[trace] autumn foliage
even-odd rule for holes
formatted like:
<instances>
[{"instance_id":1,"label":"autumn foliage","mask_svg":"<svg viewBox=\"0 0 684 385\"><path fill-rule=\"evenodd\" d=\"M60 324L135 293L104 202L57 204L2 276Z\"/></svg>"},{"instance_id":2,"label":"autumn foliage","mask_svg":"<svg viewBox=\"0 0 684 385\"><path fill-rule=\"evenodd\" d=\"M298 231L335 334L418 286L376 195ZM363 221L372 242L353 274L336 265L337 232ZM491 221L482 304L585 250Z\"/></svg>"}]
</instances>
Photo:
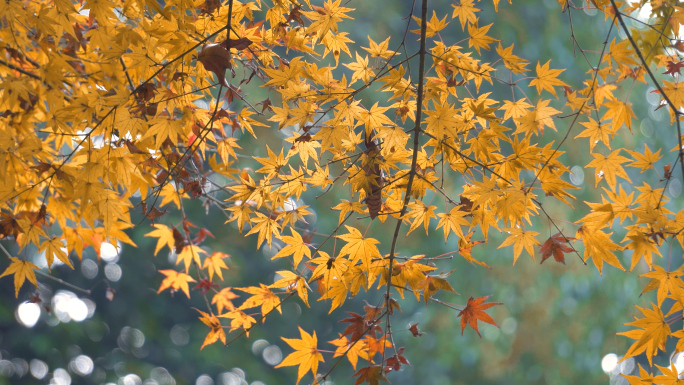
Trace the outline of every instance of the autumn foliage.
<instances>
[{"instance_id":1,"label":"autumn foliage","mask_svg":"<svg viewBox=\"0 0 684 385\"><path fill-rule=\"evenodd\" d=\"M42 252L49 270L57 261L73 268L88 247L99 253L101 242L135 245L126 231L136 226L150 226L146 236L156 239L155 256L164 249L176 255L177 268L159 270L158 292L205 297L207 308L195 310L208 331L202 347L242 336L268 317L278 317L283 301L325 301L331 316L346 326L337 339L320 343L315 332L299 329L299 338L282 338L293 350L277 367L297 366L297 383L311 371L315 383L325 380L343 358L356 370L356 384L386 382L388 374L410 364L410 352L394 344L392 332L422 336L415 323L401 332L391 328L391 318L411 296L429 306L445 305L459 311L462 333L469 325L479 336L482 323L498 325L489 313L498 302L486 302L493 293L470 293L465 303L449 282L451 272L438 269L435 255L405 255L403 241L423 231L435 240L459 240L453 267L462 270L487 268L487 257L478 253L478 244L495 241L514 265L521 255L568 264L592 263L602 275L608 266L626 271L615 252L633 250L629 271L643 261L647 268L644 292L656 290L657 300L644 308L623 335L635 341L623 357L645 354L650 362L672 338L682 350L684 330L673 330L673 320L682 317L684 282L660 251L684 242L684 212L666 209L668 183L682 166L681 119L684 91L680 78L682 42L676 39L684 9L671 2L559 1L557 12L571 14L584 7L599 8L614 35L620 29L628 39L609 37L593 54L574 41L578 52L590 63L585 79L564 79L563 63L519 58L512 42L489 33L492 21L479 17L482 8L516 7L504 2L455 1L452 14L439 15L421 0L406 24L406 36L369 36L367 41L353 42L338 26L354 19L353 1L223 0L189 1L126 0L12 0L0 2L0 221L3 276L14 278L15 295L38 284L36 274L46 274L28 256ZM637 82L652 84L670 114L673 149L623 148L615 138L631 133L636 118L629 95L616 92ZM251 286L235 287L222 276L230 257L225 250L209 250L202 242L216 235L254 237L258 247L274 248L279 268ZM568 141L579 141L587 153L585 168L594 178L597 202L577 202L563 156ZM349 192L331 208L339 219L335 228L310 228L307 201L334 191ZM206 208L221 210L235 227L206 229L188 219L183 204L199 199ZM659 30L629 30L623 19L649 2ZM661 368L662 376L643 366L630 383L674 383L676 369ZM345 315L338 310L348 298L380 291L382 300ZM548 205L561 205L583 213L575 223L548 214ZM279 130L290 134L277 149L257 140ZM627 193L621 185L634 173L643 173L646 181ZM363 92L382 92L385 102L362 104ZM265 88L269 97L257 101L245 89ZM499 78L494 67L503 63L511 77ZM614 235L614 225L628 229L623 240ZM671 161L663 171L653 165L663 157ZM507 93L491 92L494 84L505 86ZM447 38L443 31L457 32L462 39ZM390 241L380 241L379 231L391 234ZM334 354L320 349L325 343L335 347ZM179 213L180 222L168 220L169 213ZM252 156L256 145L267 156ZM413 53L411 40L420 39Z\"/></svg>"}]
</instances>

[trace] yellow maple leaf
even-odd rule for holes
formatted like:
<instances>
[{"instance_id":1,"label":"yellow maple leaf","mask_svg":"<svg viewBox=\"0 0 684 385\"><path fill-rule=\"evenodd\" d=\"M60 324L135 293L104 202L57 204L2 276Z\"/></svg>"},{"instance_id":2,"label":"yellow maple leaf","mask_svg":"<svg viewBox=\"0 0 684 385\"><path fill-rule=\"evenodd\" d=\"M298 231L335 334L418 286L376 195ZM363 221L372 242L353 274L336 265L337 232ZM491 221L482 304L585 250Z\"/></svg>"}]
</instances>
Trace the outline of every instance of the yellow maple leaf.
<instances>
[{"instance_id":1,"label":"yellow maple leaf","mask_svg":"<svg viewBox=\"0 0 684 385\"><path fill-rule=\"evenodd\" d=\"M370 360L371 358L368 352L368 348L365 340L352 341L346 336L339 334L341 336L334 340L327 342L334 345L337 347L335 351L334 357L339 357L345 355L355 370L358 362L358 358L360 357L366 360Z\"/></svg>"},{"instance_id":2,"label":"yellow maple leaf","mask_svg":"<svg viewBox=\"0 0 684 385\"><path fill-rule=\"evenodd\" d=\"M218 314L222 314L224 309L227 309L228 311L232 311L236 310L235 306L233 305L232 300L239 297L237 294L233 293L230 287L227 287L222 289L217 293L213 297L211 303L213 306L214 304L217 306Z\"/></svg>"},{"instance_id":3,"label":"yellow maple leaf","mask_svg":"<svg viewBox=\"0 0 684 385\"><path fill-rule=\"evenodd\" d=\"M429 38L437 34L449 24L446 20L447 16L445 15L441 20L437 18L435 11L433 9L433 14L430 20L426 24L426 37ZM421 19L413 15L413 19L417 22L420 28L421 23ZM412 30L411 32L421 35L421 29L416 30Z\"/></svg>"},{"instance_id":4,"label":"yellow maple leaf","mask_svg":"<svg viewBox=\"0 0 684 385\"><path fill-rule=\"evenodd\" d=\"M361 57L357 51L356 56L356 63L344 64L345 66L354 72L350 81L350 84L352 84L357 80L363 80L366 84L369 82L370 78L375 76L373 69L369 66L368 57Z\"/></svg>"},{"instance_id":5,"label":"yellow maple leaf","mask_svg":"<svg viewBox=\"0 0 684 385\"><path fill-rule=\"evenodd\" d=\"M469 47L474 47L480 55L480 47L486 50L490 50L489 45L500 40L485 35L493 24L488 25L480 28L479 29L477 20L475 23L468 25L468 31L469 39L468 41Z\"/></svg>"},{"instance_id":6,"label":"yellow maple leaf","mask_svg":"<svg viewBox=\"0 0 684 385\"><path fill-rule=\"evenodd\" d=\"M623 123L628 127L631 133L631 118L635 116L633 112L631 107L631 103L627 103L617 100L613 100L604 104L608 109L602 118L603 120L612 119L613 130L616 131L622 127Z\"/></svg>"},{"instance_id":7,"label":"yellow maple leaf","mask_svg":"<svg viewBox=\"0 0 684 385\"><path fill-rule=\"evenodd\" d=\"M157 294L166 289L170 288L175 291L176 290L181 290L190 298L188 282L196 282L190 275L180 272L173 270L159 270L159 273L165 274L166 278L162 282L159 288Z\"/></svg>"},{"instance_id":8,"label":"yellow maple leaf","mask_svg":"<svg viewBox=\"0 0 684 385\"><path fill-rule=\"evenodd\" d=\"M202 265L201 263L200 254L206 254L206 251L195 245L186 245L178 255L176 261L176 265L180 264L182 260L184 262L186 274L189 270L189 269L194 261L198 267Z\"/></svg>"},{"instance_id":9,"label":"yellow maple leaf","mask_svg":"<svg viewBox=\"0 0 684 385\"><path fill-rule=\"evenodd\" d=\"M285 289L289 292L295 290L302 301L309 307L308 298L308 291L306 290L311 290L306 281L302 276L298 275L291 271L277 271L276 274L283 277L269 286L271 288L281 288Z\"/></svg>"},{"instance_id":10,"label":"yellow maple leaf","mask_svg":"<svg viewBox=\"0 0 684 385\"><path fill-rule=\"evenodd\" d=\"M451 232L455 233L459 238L459 239L464 237L463 231L460 226L462 225L466 226L469 225L469 221L463 217L469 214L461 209L462 206L459 205L451 209L448 214L446 213L439 213L436 215L440 218L436 229L443 227L444 236L445 244Z\"/></svg>"},{"instance_id":11,"label":"yellow maple leaf","mask_svg":"<svg viewBox=\"0 0 684 385\"><path fill-rule=\"evenodd\" d=\"M440 290L449 291L453 293L458 294L452 287L446 279L453 271L446 273L441 273L437 275L426 275L423 280L419 281L416 288L423 291L423 295L426 305L431 297Z\"/></svg>"},{"instance_id":12,"label":"yellow maple leaf","mask_svg":"<svg viewBox=\"0 0 684 385\"><path fill-rule=\"evenodd\" d=\"M365 50L370 54L372 58L379 57L379 58L388 59L397 53L394 51L388 49L390 37L389 37L379 44L374 41L368 35L369 44L370 48L360 47Z\"/></svg>"},{"instance_id":13,"label":"yellow maple leaf","mask_svg":"<svg viewBox=\"0 0 684 385\"><path fill-rule=\"evenodd\" d=\"M229 331L233 332L231 331L241 328L245 331L246 336L249 337L249 332L251 328L257 321L252 317L240 310L235 310L230 312L225 313L219 316L219 318L227 318L231 319L231 328Z\"/></svg>"},{"instance_id":14,"label":"yellow maple leaf","mask_svg":"<svg viewBox=\"0 0 684 385\"><path fill-rule=\"evenodd\" d=\"M662 88L665 93L674 106L675 109L680 109L678 108L684 107L684 82L680 82L672 83L664 80Z\"/></svg>"},{"instance_id":15,"label":"yellow maple leaf","mask_svg":"<svg viewBox=\"0 0 684 385\"><path fill-rule=\"evenodd\" d=\"M209 280L212 282L214 273L223 281L223 278L221 269L229 269L223 260L223 259L231 256L221 252L213 252L211 256L207 257L204 261L203 269L208 269L209 276Z\"/></svg>"},{"instance_id":16,"label":"yellow maple leaf","mask_svg":"<svg viewBox=\"0 0 684 385\"><path fill-rule=\"evenodd\" d=\"M431 218L436 218L434 211L437 207L433 205L427 206L421 201L409 203L410 212L409 210L404 217L405 220L411 222L410 227L406 235L408 235L418 227L422 222L427 236L428 233L428 229ZM411 218L414 221L410 221Z\"/></svg>"},{"instance_id":17,"label":"yellow maple leaf","mask_svg":"<svg viewBox=\"0 0 684 385\"><path fill-rule=\"evenodd\" d=\"M499 41L499 43L496 52L500 55L506 67L516 74L524 74L527 70L525 67L530 64L528 61L517 56L513 55L512 51L514 46L513 44L509 47L504 49Z\"/></svg>"},{"instance_id":18,"label":"yellow maple leaf","mask_svg":"<svg viewBox=\"0 0 684 385\"><path fill-rule=\"evenodd\" d=\"M547 126L551 128L555 131L556 129L552 116L553 116L561 112L549 106L550 100L539 100L534 110L528 111L518 118L514 118L517 127L514 134L520 133L524 133L528 136L534 133L534 134L543 133L543 129Z\"/></svg>"},{"instance_id":19,"label":"yellow maple leaf","mask_svg":"<svg viewBox=\"0 0 684 385\"><path fill-rule=\"evenodd\" d=\"M23 233L20 238L19 244L22 249L30 242L38 246L41 244L40 239L42 237L47 238L47 236L43 230L39 225L32 223L30 219L24 218L19 218L17 222Z\"/></svg>"},{"instance_id":20,"label":"yellow maple leaf","mask_svg":"<svg viewBox=\"0 0 684 385\"><path fill-rule=\"evenodd\" d=\"M313 21L313 23L307 27L306 34L317 34L319 39L322 39L330 31L337 33L338 29L337 23L342 21L343 18L352 19L351 17L345 14L347 12L355 10L354 9L341 6L341 0L334 1L330 0L325 2L323 7L314 6L315 11L310 12L308 11L302 12L304 15Z\"/></svg>"},{"instance_id":21,"label":"yellow maple leaf","mask_svg":"<svg viewBox=\"0 0 684 385\"><path fill-rule=\"evenodd\" d=\"M318 254L321 256L311 259L310 263L317 265L313 271L309 280L309 282L321 278L323 279L323 284L325 284L327 288L332 280L340 280L345 286L344 274L349 268L349 260L342 258L331 258L326 252L318 250Z\"/></svg>"},{"instance_id":22,"label":"yellow maple leaf","mask_svg":"<svg viewBox=\"0 0 684 385\"><path fill-rule=\"evenodd\" d=\"M318 362L324 362L323 355L317 350L317 339L315 330L311 336L300 327L299 328L301 339L292 339L281 337L285 342L293 348L295 352L289 354L276 368L288 366L298 366L297 385L305 374L309 371L316 377Z\"/></svg>"},{"instance_id":23,"label":"yellow maple leaf","mask_svg":"<svg viewBox=\"0 0 684 385\"><path fill-rule=\"evenodd\" d=\"M52 238L43 241L39 247L39 251L43 252L44 250L48 268L50 268L54 260L56 256L59 260L73 269L74 268L66 253L63 249L67 249L62 241L62 240L55 236L50 237Z\"/></svg>"},{"instance_id":24,"label":"yellow maple leaf","mask_svg":"<svg viewBox=\"0 0 684 385\"><path fill-rule=\"evenodd\" d=\"M631 44L629 40L624 40L616 44L616 38L614 38L610 45L608 54L603 56L603 62L610 61L611 57L615 61L618 67L624 66L639 65L635 59L635 52L632 48Z\"/></svg>"},{"instance_id":25,"label":"yellow maple leaf","mask_svg":"<svg viewBox=\"0 0 684 385\"><path fill-rule=\"evenodd\" d=\"M581 122L579 123L587 128L574 138L587 137L589 138L589 146L590 152L592 152L597 143L601 142L609 149L611 149L610 144L610 140L616 132L613 127L613 125L598 122L591 118L590 117L588 122Z\"/></svg>"},{"instance_id":26,"label":"yellow maple leaf","mask_svg":"<svg viewBox=\"0 0 684 385\"><path fill-rule=\"evenodd\" d=\"M381 242L373 238L365 238L357 228L345 225L346 228L349 233L347 234L339 235L336 237L347 242L339 252L338 257L347 255L352 264L354 264L361 259L364 268L370 267L371 260L374 258L381 258L381 255L376 245Z\"/></svg>"},{"instance_id":27,"label":"yellow maple leaf","mask_svg":"<svg viewBox=\"0 0 684 385\"><path fill-rule=\"evenodd\" d=\"M653 265L653 271L640 275L640 277L645 277L657 281L657 302L658 306L662 305L663 301L667 298L669 294L681 303L682 299L682 290L684 290L684 283L680 277L684 274L682 271L667 271L663 268L657 265Z\"/></svg>"},{"instance_id":28,"label":"yellow maple leaf","mask_svg":"<svg viewBox=\"0 0 684 385\"><path fill-rule=\"evenodd\" d=\"M282 310L280 304L281 302L278 296L270 290L268 286L260 283L260 287L255 287L235 288L235 290L239 290L253 295L246 299L238 309L243 310L261 306L262 321L265 322L266 315L270 313L273 309L277 309L282 315Z\"/></svg>"},{"instance_id":29,"label":"yellow maple leaf","mask_svg":"<svg viewBox=\"0 0 684 385\"><path fill-rule=\"evenodd\" d=\"M257 247L260 247L264 240L266 240L269 247L270 248L273 236L280 239L280 224L273 219L257 211L257 217L250 220L254 223L256 223L252 228L246 235L250 235L256 233L258 233Z\"/></svg>"},{"instance_id":30,"label":"yellow maple leaf","mask_svg":"<svg viewBox=\"0 0 684 385\"><path fill-rule=\"evenodd\" d=\"M527 102L526 98L521 98L514 102L512 101L506 100L500 109L504 111L504 115L503 122L511 118L515 119L520 117L526 114L533 106Z\"/></svg>"},{"instance_id":31,"label":"yellow maple leaf","mask_svg":"<svg viewBox=\"0 0 684 385\"><path fill-rule=\"evenodd\" d=\"M514 259L513 264L515 264L523 249L524 248L534 261L535 260L534 253L534 246L539 246L542 244L534 237L540 233L532 231L524 231L522 228L515 228L503 229L510 234L498 248L507 247L505 246L513 245L514 251Z\"/></svg>"},{"instance_id":32,"label":"yellow maple leaf","mask_svg":"<svg viewBox=\"0 0 684 385\"><path fill-rule=\"evenodd\" d=\"M384 125L392 126L393 122L384 114L390 107L379 107L377 101L371 108L370 110L364 110L360 111L361 120L364 122L366 135L370 136L373 129L379 130Z\"/></svg>"},{"instance_id":33,"label":"yellow maple leaf","mask_svg":"<svg viewBox=\"0 0 684 385\"><path fill-rule=\"evenodd\" d=\"M549 69L550 59L542 67L538 61L536 68L537 77L530 82L530 86L535 86L539 94L541 94L542 89L550 92L557 97L556 90L552 87L557 86L568 86L567 84L557 78L565 69Z\"/></svg>"},{"instance_id":34,"label":"yellow maple leaf","mask_svg":"<svg viewBox=\"0 0 684 385\"><path fill-rule=\"evenodd\" d=\"M625 150L636 159L633 162L627 165L629 167L635 167L640 168L641 173L653 167L656 162L662 158L660 154L660 149L654 153L653 153L645 142L645 146L643 154L636 151L632 151L628 149Z\"/></svg>"},{"instance_id":35,"label":"yellow maple leaf","mask_svg":"<svg viewBox=\"0 0 684 385\"><path fill-rule=\"evenodd\" d=\"M201 350L207 345L217 342L219 339L225 346L226 342L226 336L222 326L218 318L213 314L206 313L196 309L201 315L200 319L203 323L211 328L202 345L200 349Z\"/></svg>"},{"instance_id":36,"label":"yellow maple leaf","mask_svg":"<svg viewBox=\"0 0 684 385\"><path fill-rule=\"evenodd\" d=\"M287 244L273 256L272 259L276 259L293 255L294 267L296 269L299 263L305 255L309 258L311 258L311 253L309 245L304 242L300 234L292 228L291 231L292 236L282 236L281 240Z\"/></svg>"},{"instance_id":37,"label":"yellow maple leaf","mask_svg":"<svg viewBox=\"0 0 684 385\"><path fill-rule=\"evenodd\" d=\"M168 227L162 224L154 224L155 230L145 234L145 237L151 237L158 238L154 253L155 257L161 249L166 246L171 250L175 250L175 243L173 235L173 231Z\"/></svg>"},{"instance_id":38,"label":"yellow maple leaf","mask_svg":"<svg viewBox=\"0 0 684 385\"><path fill-rule=\"evenodd\" d=\"M461 0L459 4L451 4L454 9L452 16L452 18L458 18L462 27L462 30L465 30L466 21L469 25L477 23L477 18L476 13L481 10L473 6L475 0Z\"/></svg>"},{"instance_id":39,"label":"yellow maple leaf","mask_svg":"<svg viewBox=\"0 0 684 385\"><path fill-rule=\"evenodd\" d=\"M585 247L584 254L584 258L585 262L591 259L597 268L600 274L602 274L603 263L605 262L624 271L626 271L616 256L613 252L615 250L622 250L624 249L610 240L611 233L607 234L598 229L593 229L582 226L577 232L576 238L579 240L582 239Z\"/></svg>"},{"instance_id":40,"label":"yellow maple leaf","mask_svg":"<svg viewBox=\"0 0 684 385\"><path fill-rule=\"evenodd\" d=\"M28 261L23 261L15 257L9 257L12 262L8 268L0 275L0 278L12 274L14 274L15 297L18 297L18 293L25 280L27 279L39 289L34 271L40 269L36 265Z\"/></svg>"},{"instance_id":41,"label":"yellow maple leaf","mask_svg":"<svg viewBox=\"0 0 684 385\"><path fill-rule=\"evenodd\" d=\"M637 340L630 347L623 359L635 356L645 352L648 360L651 365L653 357L657 354L659 348L665 352L665 343L668 337L672 334L669 325L665 320L661 309L651 302L652 310L636 306L646 318L635 318L635 321L624 324L638 328L627 332L617 333L619 335L623 335L629 338Z\"/></svg>"},{"instance_id":42,"label":"yellow maple leaf","mask_svg":"<svg viewBox=\"0 0 684 385\"><path fill-rule=\"evenodd\" d=\"M600 181L605 178L606 182L613 191L616 187L616 177L618 176L631 183L631 181L621 164L629 161L629 159L619 155L620 149L617 149L607 156L597 153L590 154L595 158L585 167L591 168L595 168L595 187L597 187Z\"/></svg>"}]
</instances>

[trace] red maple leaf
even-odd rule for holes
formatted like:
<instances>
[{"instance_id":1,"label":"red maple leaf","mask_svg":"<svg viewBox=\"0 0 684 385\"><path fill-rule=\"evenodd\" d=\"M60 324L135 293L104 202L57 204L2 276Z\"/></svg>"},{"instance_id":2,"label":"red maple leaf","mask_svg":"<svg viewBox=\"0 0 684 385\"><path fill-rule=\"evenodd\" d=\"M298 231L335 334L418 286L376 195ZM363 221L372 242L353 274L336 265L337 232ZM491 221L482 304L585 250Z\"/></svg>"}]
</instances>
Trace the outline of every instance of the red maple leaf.
<instances>
[{"instance_id":1,"label":"red maple leaf","mask_svg":"<svg viewBox=\"0 0 684 385\"><path fill-rule=\"evenodd\" d=\"M477 323L478 320L494 325L498 328L498 326L495 322L484 310L496 305L502 305L502 303L484 303L489 296L485 296L475 299L471 296L465 307L457 316L461 318L462 335L467 324L469 324L478 334L481 338Z\"/></svg>"},{"instance_id":2,"label":"red maple leaf","mask_svg":"<svg viewBox=\"0 0 684 385\"><path fill-rule=\"evenodd\" d=\"M342 335L351 335L350 340L352 341L356 341L372 330L379 331L381 332L382 330L377 324L371 327L372 322L370 322L360 315L352 312L347 313L352 316L339 321L340 322L347 322L351 324L346 327Z\"/></svg>"},{"instance_id":3,"label":"red maple leaf","mask_svg":"<svg viewBox=\"0 0 684 385\"><path fill-rule=\"evenodd\" d=\"M667 68L667 70L664 74L669 74L674 75L675 73L677 74L681 74L680 71L681 68L684 67L684 63L680 62L676 63L672 61L668 61L666 64Z\"/></svg>"},{"instance_id":4,"label":"red maple leaf","mask_svg":"<svg viewBox=\"0 0 684 385\"><path fill-rule=\"evenodd\" d=\"M219 285L216 284L211 282L211 281L206 279L202 279L193 289L197 290L198 288L200 291L201 295L203 295L210 291L213 288L219 288Z\"/></svg>"},{"instance_id":5,"label":"red maple leaf","mask_svg":"<svg viewBox=\"0 0 684 385\"><path fill-rule=\"evenodd\" d=\"M563 244L564 243L569 244L570 240L575 240L571 237L564 237L560 232L549 237L541 246L542 258L541 264L552 255L557 262L565 264L564 253L574 252L574 250L571 246Z\"/></svg>"},{"instance_id":6,"label":"red maple leaf","mask_svg":"<svg viewBox=\"0 0 684 385\"><path fill-rule=\"evenodd\" d=\"M408 360L404 357L403 353L406 348L402 347L397 349L394 355L385 359L385 373L389 373L391 371L400 371L402 364L411 366Z\"/></svg>"}]
</instances>

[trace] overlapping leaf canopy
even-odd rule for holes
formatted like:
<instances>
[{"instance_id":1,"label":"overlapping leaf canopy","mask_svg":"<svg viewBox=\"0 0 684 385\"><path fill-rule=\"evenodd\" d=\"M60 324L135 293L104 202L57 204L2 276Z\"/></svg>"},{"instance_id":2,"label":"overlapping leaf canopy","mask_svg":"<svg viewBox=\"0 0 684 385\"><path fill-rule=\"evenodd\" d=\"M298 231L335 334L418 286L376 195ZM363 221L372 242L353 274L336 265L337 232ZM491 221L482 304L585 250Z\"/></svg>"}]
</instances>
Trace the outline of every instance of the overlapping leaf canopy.
<instances>
[{"instance_id":1,"label":"overlapping leaf canopy","mask_svg":"<svg viewBox=\"0 0 684 385\"><path fill-rule=\"evenodd\" d=\"M645 353L650 361L669 338L684 338L681 331L672 332L666 317L683 310L681 273L659 268L660 245L683 243L684 212L666 209L666 187L681 164L681 133L672 134L675 149L624 148L617 138L633 129L632 99L615 91L636 82L653 81L676 127L680 127L679 53L676 39L682 7L651 1L652 13L665 27L657 36L629 31L622 18L645 5L592 1L616 30L621 28L629 38L618 43L613 39L595 59L577 43L577 48L592 66L581 86L570 87L560 64L538 59L535 66L489 32L493 20L481 20L480 9L500 5L464 0L453 4L453 15L431 14L424 0L401 37L369 37L367 42L353 42L338 26L353 19L353 3L337 1L166 1L10 1L0 2L0 230L11 252L3 247L9 265L1 276L14 275L16 297L27 280L37 287L37 265L27 260L29 252L43 252L48 269L57 261L71 267L88 246L98 252L102 242L134 244L125 231L138 224L130 218L135 210L155 226L147 235L157 239L155 254L166 247L176 255L178 270L164 270L159 292L180 290L190 297L189 282L198 282L198 294L208 299L199 319L211 329L203 345L226 340L225 328L246 333L296 295L308 307L310 297L328 301L331 312L362 291L382 290L384 299L343 321L354 325L331 343L338 347L334 357L346 356L355 368L359 357L369 362L356 382L376 383L408 361L393 343L389 321L407 290L426 302L436 302L435 293L450 297L456 292L432 261L440 256L404 255L398 240L420 228L437 239L458 237L458 253L474 266L488 264L474 246L494 239L503 247L512 246L512 264L524 253L566 263L565 254L576 254L576 264L591 260L601 274L606 263L625 271L615 252L633 249L630 271L643 260L651 271L647 290L658 288L658 305L639 309L647 317L628 324L638 328L623 335L637 340L625 356ZM202 247L205 239L220 231L230 237L255 235L257 247L283 245L272 258L286 260L276 282L231 289L223 279L227 254ZM575 202L563 145L571 139L587 144L587 161L602 201ZM349 191L332 209L340 212L336 228L312 229L307 222L309 201L333 189ZM300 329L302 339L285 339L295 350L280 366L299 365L297 381L323 361L315 336ZM208 229L187 219L183 203L193 198L222 211L238 229ZM458 306L462 329L469 325L479 333L477 319L494 325L485 294ZM572 224L548 214L548 205L575 207L585 214ZM622 186L632 172L648 173L649 181L627 193ZM277 130L288 134L279 149L259 141ZM364 105L361 94L373 90L385 93L385 101ZM389 241L369 230L379 222L392 236ZM590 5L561 2L559 13ZM247 91L260 86L268 96L258 101ZM501 64L511 72L508 79L497 77L495 67ZM667 155L672 162L660 173L654 165ZM650 72L649 63L666 70L664 80ZM419 37L419 52L410 53L408 40ZM622 240L613 235L616 224L628 230ZM460 42L442 35L445 30L459 31ZM665 297L675 300L668 313L662 310ZM177 224L166 219L169 212L181 213ZM548 236L532 230L533 226L548 227ZM513 92L493 93L495 83ZM266 157L252 156L259 145ZM658 48L642 52L647 43Z\"/></svg>"}]
</instances>

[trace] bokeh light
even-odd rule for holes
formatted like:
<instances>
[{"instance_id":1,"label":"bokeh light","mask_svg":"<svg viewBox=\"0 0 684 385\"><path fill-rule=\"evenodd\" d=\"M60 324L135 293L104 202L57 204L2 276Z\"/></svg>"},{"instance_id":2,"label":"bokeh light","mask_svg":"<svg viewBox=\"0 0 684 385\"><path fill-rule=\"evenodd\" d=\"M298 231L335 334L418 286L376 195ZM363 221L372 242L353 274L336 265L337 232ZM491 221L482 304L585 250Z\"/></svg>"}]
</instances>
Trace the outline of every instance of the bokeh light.
<instances>
[{"instance_id":1,"label":"bokeh light","mask_svg":"<svg viewBox=\"0 0 684 385\"><path fill-rule=\"evenodd\" d=\"M264 349L262 354L263 358L267 364L274 366L278 364L282 361L282 357L283 357L281 349L276 345L271 345Z\"/></svg>"},{"instance_id":2,"label":"bokeh light","mask_svg":"<svg viewBox=\"0 0 684 385\"><path fill-rule=\"evenodd\" d=\"M30 372L33 377L37 379L42 379L47 375L49 367L48 366L45 362L38 359L32 359L30 363Z\"/></svg>"},{"instance_id":3,"label":"bokeh light","mask_svg":"<svg viewBox=\"0 0 684 385\"><path fill-rule=\"evenodd\" d=\"M155 381L159 385L176 385L176 382L173 376L169 372L166 368L162 367L156 367L150 371L150 378Z\"/></svg>"},{"instance_id":4,"label":"bokeh light","mask_svg":"<svg viewBox=\"0 0 684 385\"><path fill-rule=\"evenodd\" d=\"M51 304L54 316L61 322L66 323L72 321L79 322L83 321L94 314L95 308L95 304L91 302L90 306L76 296L73 292L65 290L60 290L52 297Z\"/></svg>"},{"instance_id":5,"label":"bokeh light","mask_svg":"<svg viewBox=\"0 0 684 385\"><path fill-rule=\"evenodd\" d=\"M41 314L41 309L39 305L35 303L25 302L18 306L16 313L16 317L19 322L23 325L29 328L33 327L39 319Z\"/></svg>"},{"instance_id":6,"label":"bokeh light","mask_svg":"<svg viewBox=\"0 0 684 385\"><path fill-rule=\"evenodd\" d=\"M92 279L96 277L99 271L99 268L96 262L92 260L88 259L84 259L81 265L81 271L84 276L89 279Z\"/></svg>"},{"instance_id":7,"label":"bokeh light","mask_svg":"<svg viewBox=\"0 0 684 385\"><path fill-rule=\"evenodd\" d=\"M570 180L574 185L579 186L583 184L584 182L584 172L583 167L579 166L580 165L576 165L571 168Z\"/></svg>"},{"instance_id":8,"label":"bokeh light","mask_svg":"<svg viewBox=\"0 0 684 385\"><path fill-rule=\"evenodd\" d=\"M121 268L118 264L114 263L109 263L105 265L104 269L105 275L107 279L113 282L116 282L120 280L122 275L122 271Z\"/></svg>"},{"instance_id":9,"label":"bokeh light","mask_svg":"<svg viewBox=\"0 0 684 385\"><path fill-rule=\"evenodd\" d=\"M85 355L79 355L71 360L69 367L73 372L80 376L87 376L91 374L94 368L94 364L93 360L89 357Z\"/></svg>"},{"instance_id":10,"label":"bokeh light","mask_svg":"<svg viewBox=\"0 0 684 385\"><path fill-rule=\"evenodd\" d=\"M195 382L195 385L214 385L214 381L213 380L209 375L203 374L198 377Z\"/></svg>"},{"instance_id":11,"label":"bokeh light","mask_svg":"<svg viewBox=\"0 0 684 385\"><path fill-rule=\"evenodd\" d=\"M70 385L72 381L71 377L67 371L68 370L66 370L62 368L57 368L53 373L53 377L51 382L55 385Z\"/></svg>"},{"instance_id":12,"label":"bokeh light","mask_svg":"<svg viewBox=\"0 0 684 385\"><path fill-rule=\"evenodd\" d=\"M172 327L170 332L170 336L172 343L178 346L183 346L188 344L189 340L189 334L185 328L178 324L177 324Z\"/></svg>"},{"instance_id":13,"label":"bokeh light","mask_svg":"<svg viewBox=\"0 0 684 385\"><path fill-rule=\"evenodd\" d=\"M264 349L265 349L270 345L268 341L264 339L259 339L253 342L252 347L251 347L253 354L257 355L261 355Z\"/></svg>"},{"instance_id":14,"label":"bokeh light","mask_svg":"<svg viewBox=\"0 0 684 385\"><path fill-rule=\"evenodd\" d=\"M606 373L610 373L612 371L617 367L618 363L618 356L614 353L609 353L605 355L601 361L601 366L602 370Z\"/></svg>"},{"instance_id":15,"label":"bokeh light","mask_svg":"<svg viewBox=\"0 0 684 385\"><path fill-rule=\"evenodd\" d=\"M117 245L116 249L111 243L106 242L102 242L100 248L100 258L104 261L110 263L114 263L118 262L121 250L121 245Z\"/></svg>"}]
</instances>

